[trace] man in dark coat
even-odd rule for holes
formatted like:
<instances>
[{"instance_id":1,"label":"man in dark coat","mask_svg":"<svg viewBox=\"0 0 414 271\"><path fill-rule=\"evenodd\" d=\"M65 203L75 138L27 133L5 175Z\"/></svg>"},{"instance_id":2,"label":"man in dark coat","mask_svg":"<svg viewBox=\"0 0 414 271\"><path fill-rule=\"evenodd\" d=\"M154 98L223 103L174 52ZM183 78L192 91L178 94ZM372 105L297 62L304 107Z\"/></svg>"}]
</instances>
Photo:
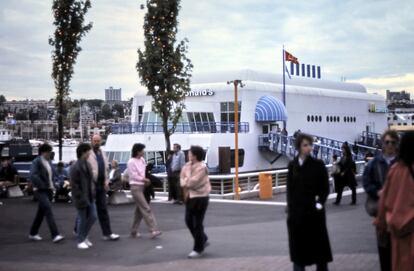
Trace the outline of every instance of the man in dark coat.
<instances>
[{"instance_id":1,"label":"man in dark coat","mask_svg":"<svg viewBox=\"0 0 414 271\"><path fill-rule=\"evenodd\" d=\"M349 146L347 142L345 142L342 147L343 156L338 164L340 169L338 177L339 177L338 187L336 187L337 193L336 201L333 203L338 206L341 202L343 190L347 186L349 187L352 193L352 198L351 205L355 205L357 200L356 189L357 185L357 181L355 176L356 172L356 165L352 157L352 154Z\"/></svg>"},{"instance_id":2,"label":"man in dark coat","mask_svg":"<svg viewBox=\"0 0 414 271\"><path fill-rule=\"evenodd\" d=\"M316 264L318 271L328 271L327 263L333 260L328 233L326 225L326 216L324 207L329 191L329 180L327 171L323 162L311 156L313 140L311 136L304 134L298 134L295 144L299 154L294 160L289 163L288 169L287 192L287 221L289 240L290 256L293 263L295 271L305 271L305 266Z\"/></svg>"},{"instance_id":3,"label":"man in dark coat","mask_svg":"<svg viewBox=\"0 0 414 271\"><path fill-rule=\"evenodd\" d=\"M46 218L51 234L53 242L57 243L63 240L64 238L59 232L54 217L50 201L52 197L54 188L53 180L54 176L53 166L52 165L50 159L52 152L52 148L49 144L44 144L39 147L39 155L32 163L30 173L30 180L33 186L34 194L35 197L38 201L38 209L34 220L30 230L29 239L35 241L41 241L42 237L38 233L44 217Z\"/></svg>"},{"instance_id":4,"label":"man in dark coat","mask_svg":"<svg viewBox=\"0 0 414 271\"><path fill-rule=\"evenodd\" d=\"M90 154L91 148L89 144L81 143L76 150L78 159L76 163L71 167L70 176L73 200L78 213L77 229L78 247L80 249L89 249L92 245L88 238L88 234L97 218L95 202L94 200L95 196L94 182L92 180L92 172L88 163L87 160Z\"/></svg>"}]
</instances>

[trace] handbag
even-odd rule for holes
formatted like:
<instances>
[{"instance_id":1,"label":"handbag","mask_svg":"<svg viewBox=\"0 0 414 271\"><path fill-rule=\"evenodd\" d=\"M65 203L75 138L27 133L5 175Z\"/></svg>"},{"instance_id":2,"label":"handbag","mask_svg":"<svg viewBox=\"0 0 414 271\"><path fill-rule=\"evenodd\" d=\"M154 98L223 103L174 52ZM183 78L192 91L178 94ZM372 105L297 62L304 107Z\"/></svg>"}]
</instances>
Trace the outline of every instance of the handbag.
<instances>
[{"instance_id":1,"label":"handbag","mask_svg":"<svg viewBox=\"0 0 414 271\"><path fill-rule=\"evenodd\" d=\"M367 198L365 204L365 208L368 215L372 217L376 217L378 212L378 200L373 199L373 198L368 195L367 194Z\"/></svg>"}]
</instances>

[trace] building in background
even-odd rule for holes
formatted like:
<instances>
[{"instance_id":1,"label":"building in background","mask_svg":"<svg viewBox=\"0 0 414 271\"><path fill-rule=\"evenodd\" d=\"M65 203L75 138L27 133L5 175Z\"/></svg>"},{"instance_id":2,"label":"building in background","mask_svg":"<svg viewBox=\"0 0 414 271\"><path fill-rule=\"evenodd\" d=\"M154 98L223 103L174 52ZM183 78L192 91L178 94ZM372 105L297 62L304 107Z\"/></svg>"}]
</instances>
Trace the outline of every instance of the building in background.
<instances>
[{"instance_id":1,"label":"building in background","mask_svg":"<svg viewBox=\"0 0 414 271\"><path fill-rule=\"evenodd\" d=\"M122 89L120 88L117 89L112 87L105 89L105 102L109 104L111 104L120 103L122 99Z\"/></svg>"}]
</instances>

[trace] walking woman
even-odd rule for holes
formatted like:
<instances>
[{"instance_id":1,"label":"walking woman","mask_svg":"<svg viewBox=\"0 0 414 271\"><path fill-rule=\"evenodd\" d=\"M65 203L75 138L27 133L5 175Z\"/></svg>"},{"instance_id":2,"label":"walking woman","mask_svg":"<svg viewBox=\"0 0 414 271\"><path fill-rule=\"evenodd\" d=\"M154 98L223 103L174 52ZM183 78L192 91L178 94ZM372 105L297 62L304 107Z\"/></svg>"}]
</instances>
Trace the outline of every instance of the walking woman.
<instances>
[{"instance_id":1,"label":"walking woman","mask_svg":"<svg viewBox=\"0 0 414 271\"><path fill-rule=\"evenodd\" d=\"M317 264L317 271L328 271L328 262L333 261L328 233L326 225L326 218L324 206L329 192L329 183L327 171L323 162L311 156L312 150L313 138L309 135L300 133L297 137L295 141L296 148L299 154L288 166L287 195L287 221L289 241L290 256L294 266L294 271L305 271L305 266Z\"/></svg>"},{"instance_id":2,"label":"walking woman","mask_svg":"<svg viewBox=\"0 0 414 271\"><path fill-rule=\"evenodd\" d=\"M186 201L186 213L185 217L186 223L193 237L194 241L193 251L187 256L190 258L197 258L201 257L203 252L208 245L208 238L204 231L203 221L206 213L209 201L209 194L211 190L211 185L209 180L207 167L203 161L204 155L204 150L199 146L191 146L188 155L189 162L186 163L182 169L180 176L180 182L181 186L185 192L184 197Z\"/></svg>"},{"instance_id":3,"label":"walking woman","mask_svg":"<svg viewBox=\"0 0 414 271\"><path fill-rule=\"evenodd\" d=\"M392 271L410 271L414 270L414 179L414 132L406 132L401 139L399 159L390 169L383 189L380 193L380 197L378 213L376 223L379 230L385 233L388 231L391 235L392 251Z\"/></svg>"},{"instance_id":4,"label":"walking woman","mask_svg":"<svg viewBox=\"0 0 414 271\"><path fill-rule=\"evenodd\" d=\"M338 164L340 169L338 178L339 178L338 182L338 186L336 190L337 194L336 202L333 204L338 205L341 203L342 195L344 189L347 185L352 192L352 198L351 205L356 205L356 191L357 183L355 175L356 173L356 165L353 159L351 149L346 141L342 146L342 150L343 156Z\"/></svg>"},{"instance_id":5,"label":"walking woman","mask_svg":"<svg viewBox=\"0 0 414 271\"><path fill-rule=\"evenodd\" d=\"M157 223L150 207L145 198L144 193L145 186L150 185L150 180L146 178L146 163L144 157L144 153L145 145L139 143L133 144L132 153L132 158L128 162L127 166L127 170L129 178L129 183L132 195L136 205L134 217L131 232L131 237L136 238L140 237L141 235L138 231L141 220L144 219L145 223L147 224L148 228L151 233L151 238L155 238L162 234L158 229Z\"/></svg>"}]
</instances>

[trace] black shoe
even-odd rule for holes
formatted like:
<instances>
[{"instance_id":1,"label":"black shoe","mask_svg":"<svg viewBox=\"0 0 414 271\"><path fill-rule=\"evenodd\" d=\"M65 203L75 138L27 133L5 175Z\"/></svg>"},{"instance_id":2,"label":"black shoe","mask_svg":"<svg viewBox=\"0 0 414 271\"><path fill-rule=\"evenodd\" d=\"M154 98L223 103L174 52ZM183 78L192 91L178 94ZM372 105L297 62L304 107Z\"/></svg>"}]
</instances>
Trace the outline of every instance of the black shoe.
<instances>
[{"instance_id":1,"label":"black shoe","mask_svg":"<svg viewBox=\"0 0 414 271\"><path fill-rule=\"evenodd\" d=\"M351 202L350 205L357 205L357 203L355 202Z\"/></svg>"},{"instance_id":2,"label":"black shoe","mask_svg":"<svg viewBox=\"0 0 414 271\"><path fill-rule=\"evenodd\" d=\"M334 202L333 205L339 206L341 204L338 202Z\"/></svg>"}]
</instances>

